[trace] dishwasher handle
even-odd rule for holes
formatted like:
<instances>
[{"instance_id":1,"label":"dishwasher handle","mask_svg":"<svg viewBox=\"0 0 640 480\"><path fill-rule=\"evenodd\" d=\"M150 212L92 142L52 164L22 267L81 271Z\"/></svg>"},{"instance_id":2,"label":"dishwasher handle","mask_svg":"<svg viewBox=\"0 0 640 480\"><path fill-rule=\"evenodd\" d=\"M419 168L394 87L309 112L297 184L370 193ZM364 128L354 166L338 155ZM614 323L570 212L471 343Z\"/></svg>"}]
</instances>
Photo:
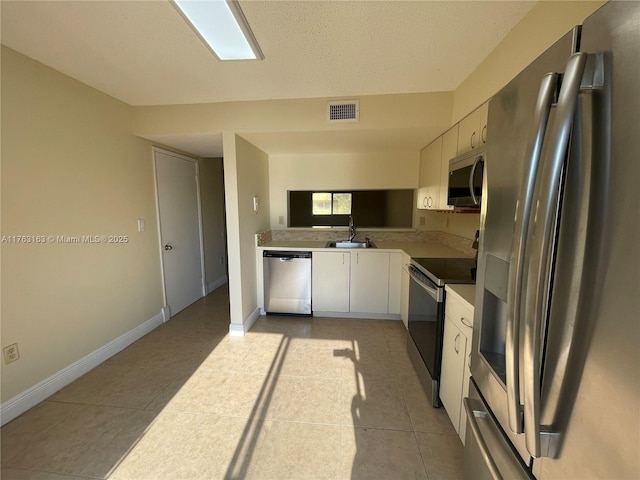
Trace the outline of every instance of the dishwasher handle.
<instances>
[{"instance_id":1,"label":"dishwasher handle","mask_svg":"<svg viewBox=\"0 0 640 480\"><path fill-rule=\"evenodd\" d=\"M278 258L284 262L299 258L302 259L312 259L312 253L308 251L291 251L269 250L263 250L263 258Z\"/></svg>"}]
</instances>

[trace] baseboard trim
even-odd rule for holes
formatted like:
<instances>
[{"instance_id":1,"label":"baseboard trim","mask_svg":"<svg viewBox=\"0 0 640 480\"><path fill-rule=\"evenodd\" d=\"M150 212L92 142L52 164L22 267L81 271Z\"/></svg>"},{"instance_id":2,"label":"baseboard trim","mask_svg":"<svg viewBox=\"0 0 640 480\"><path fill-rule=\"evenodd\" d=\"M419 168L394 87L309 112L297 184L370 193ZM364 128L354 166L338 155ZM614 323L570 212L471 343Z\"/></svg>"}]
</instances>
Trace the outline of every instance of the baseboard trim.
<instances>
[{"instance_id":1,"label":"baseboard trim","mask_svg":"<svg viewBox=\"0 0 640 480\"><path fill-rule=\"evenodd\" d=\"M228 282L228 278L227 275L222 275L224 276L220 277L207 285L207 295L215 290Z\"/></svg>"},{"instance_id":2,"label":"baseboard trim","mask_svg":"<svg viewBox=\"0 0 640 480\"><path fill-rule=\"evenodd\" d=\"M229 328L229 335L236 337L242 337L248 332L255 322L260 316L260 309L256 308L244 321L242 325L233 323L230 323Z\"/></svg>"},{"instance_id":3,"label":"baseboard trim","mask_svg":"<svg viewBox=\"0 0 640 480\"><path fill-rule=\"evenodd\" d=\"M106 344L88 355L57 372L51 376L5 402L0 405L0 425L4 425L38 404L91 370L156 328L164 322L163 314L160 313L126 333Z\"/></svg>"},{"instance_id":4,"label":"baseboard trim","mask_svg":"<svg viewBox=\"0 0 640 480\"><path fill-rule=\"evenodd\" d=\"M384 320L401 320L400 314L384 314L366 313L344 312L331 312L313 311L313 317L341 318L348 319L361 319Z\"/></svg>"}]
</instances>

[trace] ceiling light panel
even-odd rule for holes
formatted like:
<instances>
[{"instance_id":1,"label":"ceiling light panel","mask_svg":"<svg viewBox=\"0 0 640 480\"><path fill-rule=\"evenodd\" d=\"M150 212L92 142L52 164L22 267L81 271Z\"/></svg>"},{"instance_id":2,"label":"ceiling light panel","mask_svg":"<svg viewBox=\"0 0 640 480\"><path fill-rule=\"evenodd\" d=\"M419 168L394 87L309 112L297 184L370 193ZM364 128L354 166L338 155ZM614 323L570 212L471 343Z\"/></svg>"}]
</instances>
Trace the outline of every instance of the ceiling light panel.
<instances>
[{"instance_id":1,"label":"ceiling light panel","mask_svg":"<svg viewBox=\"0 0 640 480\"><path fill-rule=\"evenodd\" d=\"M237 1L233 0L173 0L173 4L220 60L262 60L264 57Z\"/></svg>"}]
</instances>

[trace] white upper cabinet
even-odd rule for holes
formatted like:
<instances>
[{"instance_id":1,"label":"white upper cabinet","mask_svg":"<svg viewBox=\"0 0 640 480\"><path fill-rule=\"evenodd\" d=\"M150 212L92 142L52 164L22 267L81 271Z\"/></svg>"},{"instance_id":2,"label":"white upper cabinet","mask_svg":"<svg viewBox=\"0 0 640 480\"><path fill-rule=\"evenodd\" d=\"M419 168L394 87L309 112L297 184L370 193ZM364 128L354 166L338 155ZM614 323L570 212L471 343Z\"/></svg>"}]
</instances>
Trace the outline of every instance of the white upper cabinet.
<instances>
[{"instance_id":1,"label":"white upper cabinet","mask_svg":"<svg viewBox=\"0 0 640 480\"><path fill-rule=\"evenodd\" d=\"M459 122L458 152L456 153L459 155L481 147L486 143L487 127L487 120L488 104L485 103Z\"/></svg>"},{"instance_id":2,"label":"white upper cabinet","mask_svg":"<svg viewBox=\"0 0 640 480\"><path fill-rule=\"evenodd\" d=\"M450 210L454 207L448 205L449 161L457 156L478 148L482 148L486 142L487 134L488 101L466 117L422 150L420 157L420 172L417 199L417 209Z\"/></svg>"},{"instance_id":3,"label":"white upper cabinet","mask_svg":"<svg viewBox=\"0 0 640 480\"><path fill-rule=\"evenodd\" d=\"M457 155L459 127L456 123L456 125L443 134L442 139L441 171L440 180L439 210L449 210L453 209L453 206L449 206L447 200L448 194L449 172L449 161Z\"/></svg>"},{"instance_id":4,"label":"white upper cabinet","mask_svg":"<svg viewBox=\"0 0 640 480\"><path fill-rule=\"evenodd\" d=\"M421 151L420 162L420 176L417 200L417 209L439 209L440 184L441 180L442 146L442 138L441 136Z\"/></svg>"},{"instance_id":5,"label":"white upper cabinet","mask_svg":"<svg viewBox=\"0 0 640 480\"><path fill-rule=\"evenodd\" d=\"M480 112L480 138L481 146L484 146L485 143L486 145L487 137L488 111L488 101L479 108Z\"/></svg>"}]
</instances>

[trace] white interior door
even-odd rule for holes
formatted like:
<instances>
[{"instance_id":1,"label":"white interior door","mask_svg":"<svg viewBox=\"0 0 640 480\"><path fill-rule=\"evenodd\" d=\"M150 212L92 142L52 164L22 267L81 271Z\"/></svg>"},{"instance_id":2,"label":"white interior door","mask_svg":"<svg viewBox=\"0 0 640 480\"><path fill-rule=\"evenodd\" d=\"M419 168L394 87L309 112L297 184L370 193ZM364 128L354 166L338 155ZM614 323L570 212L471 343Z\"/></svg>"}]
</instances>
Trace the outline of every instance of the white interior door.
<instances>
[{"instance_id":1,"label":"white interior door","mask_svg":"<svg viewBox=\"0 0 640 480\"><path fill-rule=\"evenodd\" d=\"M165 302L168 307L170 315L174 315L204 296L202 237L197 161L174 153L154 149L158 202L161 249L165 295Z\"/></svg>"}]
</instances>

